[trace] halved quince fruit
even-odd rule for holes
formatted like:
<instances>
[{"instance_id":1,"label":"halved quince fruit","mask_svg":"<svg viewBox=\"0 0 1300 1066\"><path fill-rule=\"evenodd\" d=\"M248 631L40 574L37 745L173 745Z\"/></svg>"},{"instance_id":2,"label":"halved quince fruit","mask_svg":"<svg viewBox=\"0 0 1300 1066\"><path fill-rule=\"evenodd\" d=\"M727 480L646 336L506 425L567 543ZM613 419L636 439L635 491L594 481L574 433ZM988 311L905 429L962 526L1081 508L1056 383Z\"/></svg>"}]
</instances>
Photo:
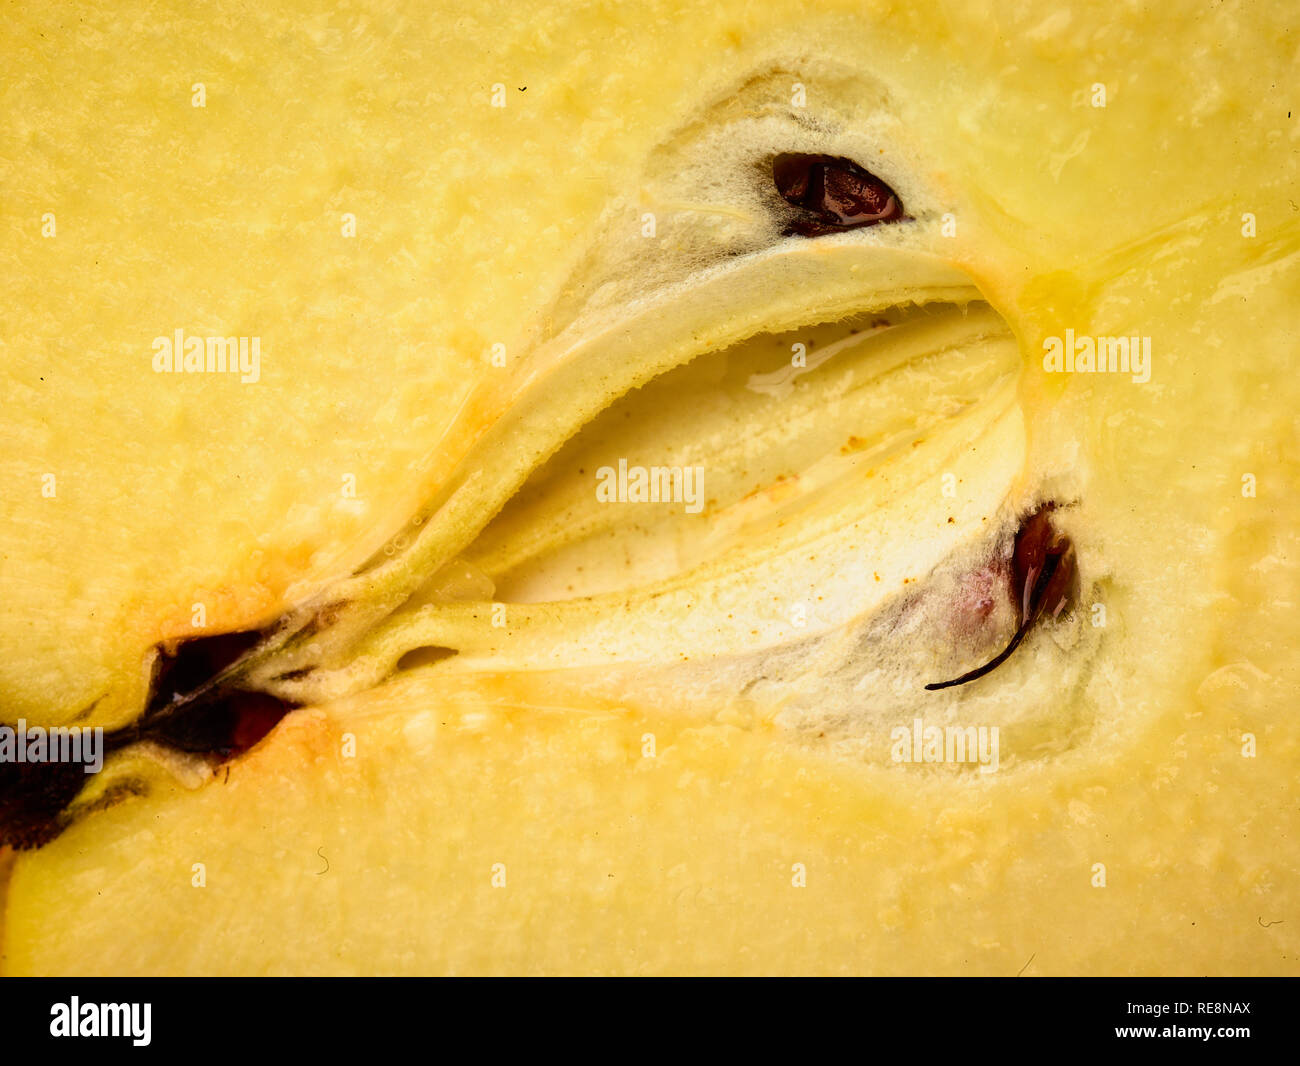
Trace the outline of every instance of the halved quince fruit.
<instances>
[{"instance_id":1,"label":"halved quince fruit","mask_svg":"<svg viewBox=\"0 0 1300 1066\"><path fill-rule=\"evenodd\" d=\"M1036 4L1005 14L962 3L896 9L722 2L700 10L653 2L475 18L442 4L345 16L92 7L76 25L43 10L10 19L5 223L6 478L0 675L9 730L103 730L104 768L9 762L0 767L5 973L1271 973L1296 969L1295 802L1297 384L1290 370L1300 273L1293 60L1283 17L1236 4L1184 16Z\"/></svg>"}]
</instances>

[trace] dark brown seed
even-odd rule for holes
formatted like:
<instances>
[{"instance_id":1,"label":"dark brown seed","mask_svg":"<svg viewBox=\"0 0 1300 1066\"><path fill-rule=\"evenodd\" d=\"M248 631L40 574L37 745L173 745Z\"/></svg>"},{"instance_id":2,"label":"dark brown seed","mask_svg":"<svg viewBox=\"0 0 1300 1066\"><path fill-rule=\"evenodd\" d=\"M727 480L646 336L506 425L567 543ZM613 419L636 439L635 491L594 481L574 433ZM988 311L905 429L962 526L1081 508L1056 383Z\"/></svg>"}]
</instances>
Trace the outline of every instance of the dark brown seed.
<instances>
[{"instance_id":1,"label":"dark brown seed","mask_svg":"<svg viewBox=\"0 0 1300 1066\"><path fill-rule=\"evenodd\" d=\"M259 631L242 631L190 639L182 642L173 654L163 651L156 668L152 695L147 713L162 711L201 688L259 643L265 635Z\"/></svg>"},{"instance_id":2,"label":"dark brown seed","mask_svg":"<svg viewBox=\"0 0 1300 1066\"><path fill-rule=\"evenodd\" d=\"M261 631L246 631L186 640L172 655L164 654L155 678L154 689L144 716L132 729L135 738L146 737L177 750L226 758L247 749L261 739L294 705L262 693L241 690L217 679L266 636Z\"/></svg>"},{"instance_id":3,"label":"dark brown seed","mask_svg":"<svg viewBox=\"0 0 1300 1066\"><path fill-rule=\"evenodd\" d=\"M225 761L258 743L295 705L263 693L244 691L214 680L265 636L256 631L224 634L185 641L174 652L161 654L147 708L138 722L103 735L104 756L137 741L148 739L177 751L207 755ZM0 847L7 844L19 849L40 847L57 837L67 825L66 809L89 780L81 763L0 763Z\"/></svg>"},{"instance_id":4,"label":"dark brown seed","mask_svg":"<svg viewBox=\"0 0 1300 1066\"><path fill-rule=\"evenodd\" d=\"M981 678L1005 662L1020 644L1037 620L1045 614L1056 618L1074 595L1077 572L1074 549L1069 539L1054 528L1050 518L1054 505L1049 503L1024 520L1017 534L1012 559L1014 588L1018 590L1019 625L1010 642L998 655L980 667L949 681L927 684L925 688L932 691L961 685Z\"/></svg>"},{"instance_id":5,"label":"dark brown seed","mask_svg":"<svg viewBox=\"0 0 1300 1066\"><path fill-rule=\"evenodd\" d=\"M151 739L173 750L214 756L221 760L240 754L260 741L295 705L267 694L233 689L218 689L173 713L142 724L135 737Z\"/></svg>"},{"instance_id":6,"label":"dark brown seed","mask_svg":"<svg viewBox=\"0 0 1300 1066\"><path fill-rule=\"evenodd\" d=\"M59 835L65 824L63 812L89 780L82 764L72 762L34 763L0 762L0 847L10 846L18 850L34 849L42 846Z\"/></svg>"},{"instance_id":7,"label":"dark brown seed","mask_svg":"<svg viewBox=\"0 0 1300 1066\"><path fill-rule=\"evenodd\" d=\"M888 222L906 220L901 200L890 186L848 158L814 154L786 153L775 157L772 166L774 185L784 200L807 214L791 221L785 231L788 235L815 236Z\"/></svg>"}]
</instances>

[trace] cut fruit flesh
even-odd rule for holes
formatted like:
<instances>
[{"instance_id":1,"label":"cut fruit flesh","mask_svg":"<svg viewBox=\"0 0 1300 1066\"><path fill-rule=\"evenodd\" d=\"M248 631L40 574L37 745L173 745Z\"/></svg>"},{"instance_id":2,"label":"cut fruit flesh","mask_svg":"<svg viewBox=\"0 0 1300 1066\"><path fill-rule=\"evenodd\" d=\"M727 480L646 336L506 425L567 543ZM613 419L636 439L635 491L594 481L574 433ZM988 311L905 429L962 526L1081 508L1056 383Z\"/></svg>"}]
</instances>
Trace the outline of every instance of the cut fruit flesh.
<instances>
[{"instance_id":1,"label":"cut fruit flesh","mask_svg":"<svg viewBox=\"0 0 1300 1066\"><path fill-rule=\"evenodd\" d=\"M1213 738L1237 713L1207 704L1204 730L1179 742L1182 725L1168 720L1143 734L1140 748L1116 737L1046 773L985 775L961 780L836 762L790 750L764 725L740 717L694 726L681 717L548 699L545 687L484 679L457 685L416 671L354 701L297 712L264 744L205 786L189 790L155 767L119 767L149 794L87 818L38 853L22 856L11 890L4 971L11 974L551 974L870 973L1015 974L1031 959L1034 973L1145 974L1272 971L1279 963L1259 952L1258 937L1287 948L1284 926L1262 929L1288 888L1264 880L1279 863L1270 836L1286 824L1267 782ZM1258 813L1229 845L1206 840L1197 821L1216 808L1207 787ZM1047 895L1054 921L1026 922L1023 910ZM1120 801L1114 794L1114 774L1149 782ZM1089 884L1092 863L1106 862L1112 881L1104 891ZM1167 903L1197 885L1196 915ZM57 931L50 918L76 915L75 936ZM1116 927L1133 942L1117 949ZM341 757L351 735L357 757Z\"/></svg>"},{"instance_id":2,"label":"cut fruit flesh","mask_svg":"<svg viewBox=\"0 0 1300 1066\"><path fill-rule=\"evenodd\" d=\"M143 745L118 754L83 796L64 836L17 861L5 908L5 972L977 972L1173 973L1283 973L1300 955L1295 922L1274 923L1298 904L1294 803L1297 574L1294 345L1299 233L1293 220L1294 131L1276 94L1294 65L1283 27L1228 3L1182 28L1157 13L1028 7L991 18L982 6L900 10L890 19L724 2L690 14L655 9L657 30L596 56L580 43L623 40L612 9L584 9L550 30L564 59L489 127L464 89L540 60L497 24L448 83L431 84L433 24L376 53L310 48L283 75L348 118L261 133L242 113L207 111L207 135L234 161L266 143L269 188L227 203L169 170L63 174L23 119L11 132L19 207L34 217L52 189L84 188L104 219L117 217L117 184L142 191L124 208L143 234L169 214L208 234L219 217L244 243L249 216L316 222L303 187L361 186L377 236L356 267L327 240L249 240L248 287L274 293L262 320L295 319L320 345L292 374L251 413L216 391L206 412L250 452L220 480L219 448L119 508L78 495L57 519L23 502L17 527L50 532L37 556L7 541L6 680L15 704L64 722L103 689L98 663L117 663L94 717L115 725L143 705L149 670L141 650L184 635L194 589L207 580L229 599L214 627L266 625L297 602L322 638L287 641L261 663L330 695L399 668L375 689L293 713L250 752L220 768ZM780 505L768 465L730 483L706 518L591 507L594 497L530 498L542 484L564 490L563 459L589 446L607 408L751 338L862 312L860 297L827 307L798 271L700 312L700 336L674 335L674 305L624 304L601 325L567 315L597 296L584 285L547 306L609 192L636 190L664 127L713 130L716 112L737 113L762 153L708 158L690 174L732 173L788 149L880 161L957 287L926 299L973 304L972 274L1021 342L1015 396L995 388L997 359L963 352L988 378L980 402L940 424L937 436L976 443L961 491L1001 501L982 537L963 513L945 531L956 554L872 612L873 588L831 588L835 609L791 635L789 612L761 616L761 574L783 583L802 576ZM229 292L197 245L141 238L124 277L106 277L93 258L124 238L116 222L95 247L64 234L7 299L19 334L99 351L102 337L68 330L70 308L130 289L178 314L166 291ZM1004 644L1015 617L981 616L1020 515L1057 499L1090 590L1074 626L1048 626L980 683L930 695L919 688L977 665ZM200 447L181 403L95 362L65 413L41 398L47 357L22 370L14 484L33 485L47 465L97 479L44 436L119 439L123 419L97 418L96 389L177 424L121 449L138 462L97 468L100 481L149 473L166 447ZM842 551L820 578L866 574L839 535L862 521L891 554L937 501L901 491L877 517L821 491L787 501ZM892 762L890 728L915 718L1001 727L1002 772ZM1043 374L1040 344L1064 330L1153 338L1153 381ZM229 494L256 467L372 472L380 496L340 525L311 493ZM663 172L689 172L666 155L647 170L645 198L667 238L634 245L621 263L677 266L702 246L740 264L730 245L683 238ZM100 14L105 53L70 49L64 70L112 115L134 24L116 9ZM408 129L407 99L362 131L340 93L389 78L444 101ZM689 648L660 604L698 581L761 624L736 630L698 618ZM792 418L800 484L839 485L853 461ZM1134 77L1104 110L1080 104L1100 44ZM247 12L230 53L260 56L258 41L295 41L287 15ZM917 210L898 143L935 147L943 168L913 167L946 192ZM928 438L887 461L911 487L955 451ZM352 439L311 411L372 390L395 399L360 406ZM589 586L586 559L637 546L643 524L655 567L610 566ZM726 208L728 234L757 215L703 182L686 217ZM156 85L180 82L142 58L140 130L158 124ZM27 100L49 26L31 24L14 94ZM150 313L103 328L114 352L158 331ZM465 370L496 338L511 342L508 374ZM550 306L561 327L516 344L518 324ZM74 146L86 112L79 102L44 136ZM321 379L320 353L352 353L361 370ZM285 147L325 168L284 184ZM400 323L392 337L341 330L355 316ZM465 620L498 601L512 638ZM718 81L705 89L682 59L705 50ZM297 412L323 455L276 431ZM99 551L116 577L98 587L79 560ZM810 87L808 112L788 116L793 80ZM1014 476L995 459L994 434L1021 459ZM416 175L409 197L381 195L399 174ZM180 511L176 524L136 521L147 508ZM460 654L413 668L431 642ZM875 110L908 117L903 141ZM763 434L736 442L761 465ZM938 214L951 209L957 236L938 237ZM843 77L843 70L879 72L880 86ZM1241 234L1243 212L1262 222L1257 239ZM861 411L882 434L908 428ZM736 85L772 90L758 108ZM65 624L35 626L52 602ZM840 65L786 61L835 52ZM780 403L797 409L806 374ZM698 518L712 538L679 537ZM617 322L640 322L621 349ZM608 221L626 233L639 210Z\"/></svg>"}]
</instances>

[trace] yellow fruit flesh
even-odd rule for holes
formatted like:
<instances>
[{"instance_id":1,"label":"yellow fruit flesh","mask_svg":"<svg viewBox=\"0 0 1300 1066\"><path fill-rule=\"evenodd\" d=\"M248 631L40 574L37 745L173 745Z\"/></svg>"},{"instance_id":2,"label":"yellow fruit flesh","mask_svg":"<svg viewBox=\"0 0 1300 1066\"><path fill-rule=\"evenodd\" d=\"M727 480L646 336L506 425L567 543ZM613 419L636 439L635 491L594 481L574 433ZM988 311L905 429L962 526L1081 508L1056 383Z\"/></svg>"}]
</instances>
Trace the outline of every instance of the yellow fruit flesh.
<instances>
[{"instance_id":1,"label":"yellow fruit flesh","mask_svg":"<svg viewBox=\"0 0 1300 1066\"><path fill-rule=\"evenodd\" d=\"M1045 5L1018 24L975 9L865 10L857 3L809 14L725 4L681 16L653 4L558 16L540 37L529 17L365 14L367 29L260 13L211 39L211 26L143 51L118 8L93 15L102 38L53 31L86 94L76 105L53 103L35 17L8 29L24 56L15 93L43 131L10 130L21 175L4 218L19 269L6 275L11 497L14 522L5 528L5 717L63 721L104 691L106 725L139 703L146 648L185 632L193 601L209 601L212 630L255 624L373 553L445 479L469 432L443 437L496 339L517 350L571 270L606 198L639 176L643 157L707 102L746 77L823 55L889 84L911 142L937 161L959 228L945 247L1021 339L1020 405L1030 441L1024 482L1081 498L1070 529L1107 620L1101 656L1082 687L1055 686L1049 653L1026 647L1013 674L917 711L1005 724L1003 769L991 775L887 764L888 734L867 732L871 758L842 761L812 742L799 749L765 710L730 701L666 709L639 688L528 671L499 679L431 666L356 697L298 713L219 778L189 790L146 759L105 772L145 780L150 794L85 817L42 851L19 856L6 902L5 972L957 972L1026 973L1292 973L1297 966L1295 911L1295 683L1297 389L1288 363L1296 325L1295 128L1277 91L1294 81L1281 31L1229 5L1212 15L1072 14ZM149 341L172 328L267 336L281 323L293 339L268 343L259 386L166 379L148 372ZM1042 374L1041 339L1065 329L1153 338L1153 381ZM134 120L196 147L186 159L115 148ZM51 186L84 198L47 246L31 237ZM267 69L296 90L289 114L253 99ZM368 471L363 504L342 506L334 485L355 467ZM338 214L353 209L375 229L339 249ZM142 54L137 94L120 94L121 54ZM209 180L239 165L264 177L259 186ZM185 88L208 78L210 107L191 110ZM510 106L494 114L485 87L507 80ZM451 24L456 68L432 66ZM57 501L39 496L44 468L60 474ZM50 145L80 144L78 157L51 162ZM1088 106L1095 81L1111 87L1105 109ZM89 125L115 99L128 113ZM1257 216L1259 236L1242 237L1242 213Z\"/></svg>"},{"instance_id":2,"label":"yellow fruit flesh","mask_svg":"<svg viewBox=\"0 0 1300 1066\"><path fill-rule=\"evenodd\" d=\"M1294 859L1280 846L1292 824L1266 769L1241 758L1235 737L1249 711L1207 699L1141 733L1017 773L945 775L869 769L791 753L761 723L723 721L701 726L616 708L577 710L496 686L453 692L412 677L353 704L302 713L287 721L268 743L196 793L170 787L87 820L19 867L6 946L9 973L911 973L1044 974L1294 973L1295 934L1273 922L1296 906ZM1295 745L1268 743L1270 764L1294 765ZM1091 888L1093 863L1107 864L1107 888ZM355 735L356 759L340 757L348 733ZM199 863L207 887L193 886ZM1213 828L1234 818L1231 834Z\"/></svg>"}]
</instances>

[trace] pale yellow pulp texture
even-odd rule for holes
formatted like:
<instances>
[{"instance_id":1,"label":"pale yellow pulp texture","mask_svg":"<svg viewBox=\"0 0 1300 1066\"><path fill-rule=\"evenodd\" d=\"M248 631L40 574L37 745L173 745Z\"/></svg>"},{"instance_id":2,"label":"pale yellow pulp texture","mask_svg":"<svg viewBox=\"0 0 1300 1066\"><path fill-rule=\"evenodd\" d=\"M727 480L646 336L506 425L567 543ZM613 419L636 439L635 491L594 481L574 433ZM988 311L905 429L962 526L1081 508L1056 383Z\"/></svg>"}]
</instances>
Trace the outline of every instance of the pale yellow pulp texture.
<instances>
[{"instance_id":1,"label":"pale yellow pulp texture","mask_svg":"<svg viewBox=\"0 0 1300 1066\"><path fill-rule=\"evenodd\" d=\"M257 625L367 558L434 491L473 437L474 416L454 422L495 341L526 351L580 259L605 203L638 183L656 146L746 78L826 62L879 79L959 227L945 245L1021 340L1020 399L1029 440L1024 479L1082 493L1070 528L1109 622L1088 687L1056 692L1046 675L1004 695L1036 702L1036 723L1084 723L1056 753L1012 760L996 775L835 759L790 745L771 721L734 708L645 706L536 673L499 678L414 671L373 692L298 713L218 779L191 790L136 756L105 773L149 782L149 794L84 818L42 851L18 857L9 890L3 951L6 972L772 972L1295 973L1298 964L1295 773L1297 388L1290 361L1297 325L1295 46L1283 22L1242 5L1074 10L1034 4L1015 17L996 5L724 4L561 7L229 9L200 21L185 8L42 7L7 21L2 292L5 354L3 583L4 717L66 722L99 696L95 721L123 721L142 699L149 647L189 632L193 603L207 603L210 630ZM150 371L151 341L176 329L263 338L258 385ZM1153 379L1043 374L1040 342L1064 331L1151 336ZM39 238L44 211L56 213L58 237ZM343 212L357 214L357 238L340 237ZM192 83L206 83L207 108L191 107ZM42 474L57 475L58 497L41 497Z\"/></svg>"}]
</instances>

